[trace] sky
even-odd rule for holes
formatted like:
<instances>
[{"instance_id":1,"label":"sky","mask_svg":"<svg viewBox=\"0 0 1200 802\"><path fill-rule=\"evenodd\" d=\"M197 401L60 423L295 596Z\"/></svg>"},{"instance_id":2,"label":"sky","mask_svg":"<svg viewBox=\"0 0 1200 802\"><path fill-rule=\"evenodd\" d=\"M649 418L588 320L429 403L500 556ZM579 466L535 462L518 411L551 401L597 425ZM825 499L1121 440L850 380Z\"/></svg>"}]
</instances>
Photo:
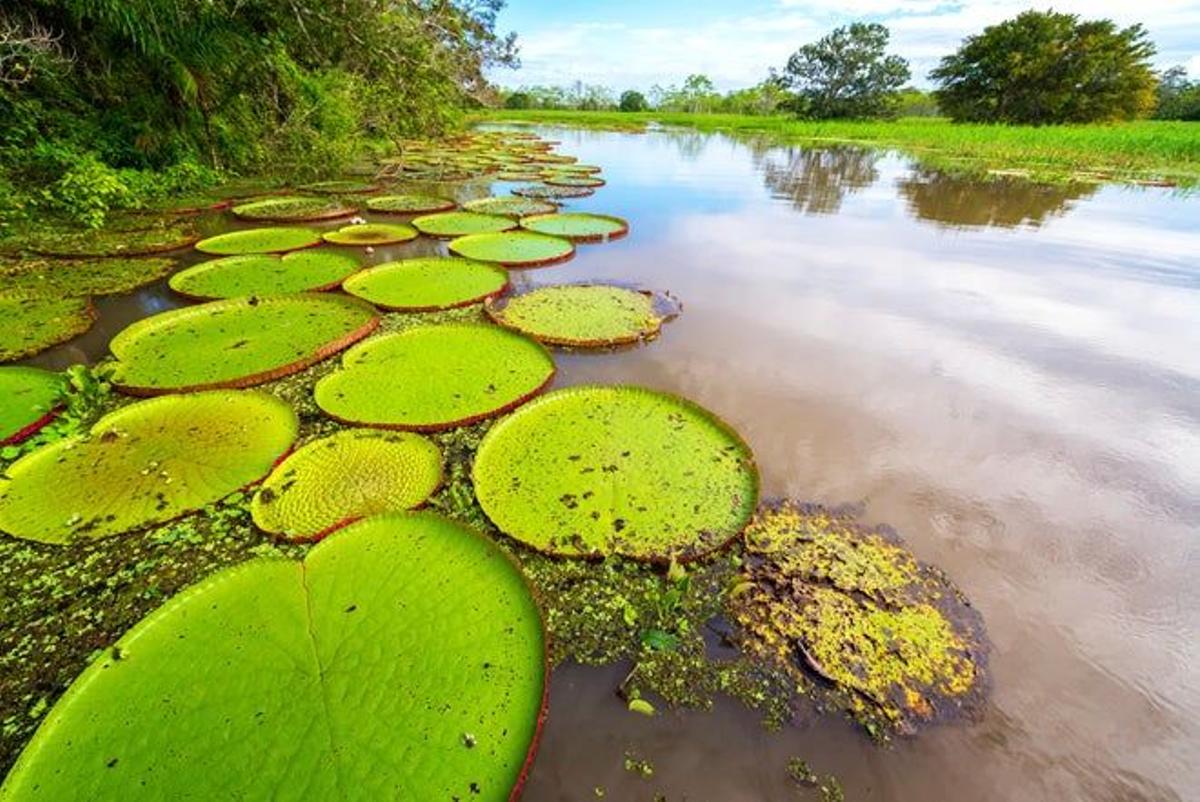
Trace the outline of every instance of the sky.
<instances>
[{"instance_id":1,"label":"sky","mask_svg":"<svg viewBox=\"0 0 1200 802\"><path fill-rule=\"evenodd\" d=\"M1031 7L1027 0L741 0L511 0L499 17L498 28L518 32L523 66L518 70L495 70L490 77L502 86L584 83L601 84L618 91L681 83L689 73L706 73L722 91L756 84L771 66L780 68L799 46L819 38L833 28L857 20L882 22L892 31L892 51L910 60L915 85L929 86L926 76L942 56L954 50L964 37ZM1193 78L1200 78L1200 0L1048 0L1032 7L1080 14L1086 18L1109 17L1123 25L1143 22L1159 50L1154 63L1161 68L1184 64Z\"/></svg>"}]
</instances>

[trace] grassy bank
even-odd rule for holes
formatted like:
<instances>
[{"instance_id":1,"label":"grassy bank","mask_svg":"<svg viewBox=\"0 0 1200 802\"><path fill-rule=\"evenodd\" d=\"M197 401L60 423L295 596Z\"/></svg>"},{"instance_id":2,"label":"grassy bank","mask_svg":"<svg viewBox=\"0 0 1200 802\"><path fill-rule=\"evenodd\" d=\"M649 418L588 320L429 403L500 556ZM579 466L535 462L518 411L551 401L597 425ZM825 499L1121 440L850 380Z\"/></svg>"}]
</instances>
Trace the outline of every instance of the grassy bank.
<instances>
[{"instance_id":1,"label":"grassy bank","mask_svg":"<svg viewBox=\"0 0 1200 802\"><path fill-rule=\"evenodd\" d=\"M1039 127L968 124L956 124L940 118L904 118L893 121L808 121L779 116L766 117L719 114L591 112L571 111L514 111L496 110L477 116L482 121L525 122L623 130L641 130L651 123L747 136L764 135L782 143L819 142L844 142L899 149L933 167L955 167L982 172L990 170L1018 170L1044 180L1098 179L1159 182L1188 186L1200 185L1200 123L1152 121L1107 125L1052 126Z\"/></svg>"}]
</instances>

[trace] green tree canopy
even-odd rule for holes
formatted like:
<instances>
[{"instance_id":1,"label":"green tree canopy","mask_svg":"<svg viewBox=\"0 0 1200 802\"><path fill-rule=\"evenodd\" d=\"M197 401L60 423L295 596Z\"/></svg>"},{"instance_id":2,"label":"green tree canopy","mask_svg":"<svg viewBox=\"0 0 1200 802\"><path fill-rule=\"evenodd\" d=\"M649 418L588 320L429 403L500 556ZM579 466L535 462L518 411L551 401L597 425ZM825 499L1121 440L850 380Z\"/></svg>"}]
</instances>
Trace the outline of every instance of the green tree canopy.
<instances>
[{"instance_id":1,"label":"green tree canopy","mask_svg":"<svg viewBox=\"0 0 1200 802\"><path fill-rule=\"evenodd\" d=\"M1187 70L1180 65L1164 71L1160 76L1157 91L1157 102L1154 117L1160 119L1200 121L1200 81L1190 81L1187 77Z\"/></svg>"},{"instance_id":2,"label":"green tree canopy","mask_svg":"<svg viewBox=\"0 0 1200 802\"><path fill-rule=\"evenodd\" d=\"M649 108L649 104L643 94L635 90L627 90L621 94L619 105L620 110L624 112L638 112L645 111Z\"/></svg>"},{"instance_id":3,"label":"green tree canopy","mask_svg":"<svg viewBox=\"0 0 1200 802\"><path fill-rule=\"evenodd\" d=\"M940 108L953 119L963 121L1037 124L1123 120L1145 116L1154 108L1156 79L1148 62L1155 50L1141 24L1119 29L1111 20L1084 21L1074 14L1028 11L966 39L957 52L944 58L930 76L939 85L936 95Z\"/></svg>"},{"instance_id":4,"label":"green tree canopy","mask_svg":"<svg viewBox=\"0 0 1200 802\"><path fill-rule=\"evenodd\" d=\"M898 91L910 78L909 64L903 58L885 53L891 35L886 27L876 23L854 23L849 26L838 28L818 41L802 47L789 58L782 76L788 87L797 93L797 112L819 118L864 118L888 116L894 114Z\"/></svg>"}]
</instances>

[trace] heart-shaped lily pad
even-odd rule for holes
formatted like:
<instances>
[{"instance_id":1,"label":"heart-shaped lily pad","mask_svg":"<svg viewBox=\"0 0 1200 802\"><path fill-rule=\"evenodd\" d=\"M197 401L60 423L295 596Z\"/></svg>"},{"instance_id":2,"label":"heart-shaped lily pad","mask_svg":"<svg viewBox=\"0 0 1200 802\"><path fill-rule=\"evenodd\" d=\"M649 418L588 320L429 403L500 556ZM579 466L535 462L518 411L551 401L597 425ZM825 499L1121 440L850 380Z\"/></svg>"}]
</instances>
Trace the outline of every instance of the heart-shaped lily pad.
<instances>
[{"instance_id":1,"label":"heart-shaped lily pad","mask_svg":"<svg viewBox=\"0 0 1200 802\"><path fill-rule=\"evenodd\" d=\"M541 287L518 295L496 299L485 307L490 317L499 324L526 334L546 344L581 347L599 347L631 343L654 337L659 331L663 322L678 315L679 306L668 296L611 285L559 285Z\"/></svg>"},{"instance_id":2,"label":"heart-shaped lily pad","mask_svg":"<svg viewBox=\"0 0 1200 802\"><path fill-rule=\"evenodd\" d=\"M517 197L488 197L467 202L462 206L469 211L492 215L498 215L515 218L544 214L550 214L557 211L557 206L549 202Z\"/></svg>"},{"instance_id":3,"label":"heart-shaped lily pad","mask_svg":"<svg viewBox=\"0 0 1200 802\"><path fill-rule=\"evenodd\" d=\"M9 366L0 368L0 445L6 445L20 441L34 434L53 419L59 406L64 387L62 378L57 374L31 367Z\"/></svg>"},{"instance_id":4,"label":"heart-shaped lily pad","mask_svg":"<svg viewBox=\"0 0 1200 802\"><path fill-rule=\"evenodd\" d=\"M169 274L176 266L176 260L169 258L121 258L117 257L77 260L39 259L22 261L8 266L0 266L0 285L15 292L48 296L93 296L125 293L158 280Z\"/></svg>"},{"instance_id":5,"label":"heart-shaped lily pad","mask_svg":"<svg viewBox=\"0 0 1200 802\"><path fill-rule=\"evenodd\" d=\"M493 426L478 449L473 469L474 486L482 508L501 531L539 550L566 556L613 554L651 560L690 559L718 549L738 534L753 514L758 496L758 477L751 452L738 435L710 413L684 399L638 387L595 387L566 388L535 400Z\"/></svg>"},{"instance_id":6,"label":"heart-shaped lily pad","mask_svg":"<svg viewBox=\"0 0 1200 802\"><path fill-rule=\"evenodd\" d=\"M168 226L149 226L132 230L94 230L42 233L32 237L30 243L32 250L44 256L67 258L131 257L158 254L186 248L196 243L199 237L190 227Z\"/></svg>"},{"instance_id":7,"label":"heart-shaped lily pad","mask_svg":"<svg viewBox=\"0 0 1200 802\"><path fill-rule=\"evenodd\" d=\"M11 361L27 357L69 340L87 331L95 321L95 311L89 298L61 297L15 293L0 293L0 320L5 321L0 328L0 361Z\"/></svg>"},{"instance_id":8,"label":"heart-shaped lily pad","mask_svg":"<svg viewBox=\"0 0 1200 802\"><path fill-rule=\"evenodd\" d=\"M347 180L329 180L301 185L298 189L307 192L322 194L366 194L375 192L380 189L377 185L366 182Z\"/></svg>"},{"instance_id":9,"label":"heart-shaped lily pad","mask_svg":"<svg viewBox=\"0 0 1200 802\"><path fill-rule=\"evenodd\" d=\"M628 223L620 217L587 213L559 213L525 217L521 219L521 227L532 232L566 238L576 242L594 242L605 241L622 237L628 233Z\"/></svg>"},{"instance_id":10,"label":"heart-shaped lily pad","mask_svg":"<svg viewBox=\"0 0 1200 802\"><path fill-rule=\"evenodd\" d=\"M9 467L6 479L0 479L0 531L26 539L50 543L65 543L78 538L101 538L169 520L213 502L264 476L291 445L299 427L295 413L286 404L264 393L221 391L165 397L132 404L102 418L87 435L61 440L30 453Z\"/></svg>"},{"instance_id":11,"label":"heart-shaped lily pad","mask_svg":"<svg viewBox=\"0 0 1200 802\"><path fill-rule=\"evenodd\" d=\"M374 212L398 214L428 214L451 210L456 207L456 203L452 200L435 196L426 195L406 194L408 195L388 195L371 198L367 200L367 208Z\"/></svg>"},{"instance_id":12,"label":"heart-shaped lily pad","mask_svg":"<svg viewBox=\"0 0 1200 802\"><path fill-rule=\"evenodd\" d=\"M349 278L343 286L346 292L384 309L409 312L443 310L478 303L503 293L509 285L508 272L496 265L459 258L432 258L411 259L379 265Z\"/></svg>"},{"instance_id":13,"label":"heart-shaped lily pad","mask_svg":"<svg viewBox=\"0 0 1200 802\"><path fill-rule=\"evenodd\" d=\"M513 194L528 198L548 200L557 200L587 197L595 193L594 188L584 187L570 187L543 185L535 185L520 188L513 190Z\"/></svg>"},{"instance_id":14,"label":"heart-shaped lily pad","mask_svg":"<svg viewBox=\"0 0 1200 802\"><path fill-rule=\"evenodd\" d=\"M246 220L264 222L293 222L331 220L352 216L357 213L357 209L332 199L295 196L284 196L251 201L233 206L232 211L235 216Z\"/></svg>"},{"instance_id":15,"label":"heart-shaped lily pad","mask_svg":"<svg viewBox=\"0 0 1200 802\"><path fill-rule=\"evenodd\" d=\"M202 300L256 296L264 296L334 289L359 269L359 261L350 255L317 249L294 252L284 255L260 254L228 257L198 264L172 276L169 283L173 290L190 298Z\"/></svg>"},{"instance_id":16,"label":"heart-shaped lily pad","mask_svg":"<svg viewBox=\"0 0 1200 802\"><path fill-rule=\"evenodd\" d=\"M324 234L324 238L327 242L340 245L361 246L374 246L401 243L415 239L419 232L410 226L401 224L385 224L375 223L352 225Z\"/></svg>"},{"instance_id":17,"label":"heart-shaped lily pad","mask_svg":"<svg viewBox=\"0 0 1200 802\"><path fill-rule=\"evenodd\" d=\"M321 237L320 232L307 228L285 227L266 227L235 231L208 238L196 243L196 249L204 253L216 255L236 255L270 253L281 253L320 245Z\"/></svg>"},{"instance_id":18,"label":"heart-shaped lily pad","mask_svg":"<svg viewBox=\"0 0 1200 802\"><path fill-rule=\"evenodd\" d=\"M329 295L303 294L221 300L161 313L132 324L111 340L110 349L117 359L113 382L126 393L146 395L223 387L245 387L270 381L303 369L343 349L369 334L380 323L374 309L358 300Z\"/></svg>"},{"instance_id":19,"label":"heart-shaped lily pad","mask_svg":"<svg viewBox=\"0 0 1200 802\"><path fill-rule=\"evenodd\" d=\"M270 474L254 497L251 510L255 524L262 530L294 540L317 540L331 531L352 521L378 513L411 509L424 503L440 484L442 476L442 459L438 446L421 435L405 432L352 429L309 443L291 455Z\"/></svg>"},{"instance_id":20,"label":"heart-shaped lily pad","mask_svg":"<svg viewBox=\"0 0 1200 802\"><path fill-rule=\"evenodd\" d=\"M507 217L466 211L464 212L449 212L418 217L412 220L412 225L425 235L444 238L450 238L476 234L508 231L517 227L517 222Z\"/></svg>"},{"instance_id":21,"label":"heart-shaped lily pad","mask_svg":"<svg viewBox=\"0 0 1200 802\"><path fill-rule=\"evenodd\" d=\"M316 545L302 561L261 558L225 570L179 593L94 660L49 713L0 790L3 800L73 802L104 800L471 800L503 802L517 797L535 752L546 700L545 642L539 610L519 571L494 544L476 532L432 513L396 513L364 519Z\"/></svg>"},{"instance_id":22,"label":"heart-shaped lily pad","mask_svg":"<svg viewBox=\"0 0 1200 802\"><path fill-rule=\"evenodd\" d=\"M472 235L453 240L448 246L451 251L465 258L496 263L509 267L538 267L566 261L574 255L575 247L569 240L521 231Z\"/></svg>"},{"instance_id":23,"label":"heart-shaped lily pad","mask_svg":"<svg viewBox=\"0 0 1200 802\"><path fill-rule=\"evenodd\" d=\"M464 425L510 410L540 392L551 380L555 371L553 360L543 346L519 334L489 325L459 324L418 327L365 342L345 353L343 369L320 380L315 387L315 401L328 415L347 423L420 431L433 431Z\"/></svg>"}]
</instances>

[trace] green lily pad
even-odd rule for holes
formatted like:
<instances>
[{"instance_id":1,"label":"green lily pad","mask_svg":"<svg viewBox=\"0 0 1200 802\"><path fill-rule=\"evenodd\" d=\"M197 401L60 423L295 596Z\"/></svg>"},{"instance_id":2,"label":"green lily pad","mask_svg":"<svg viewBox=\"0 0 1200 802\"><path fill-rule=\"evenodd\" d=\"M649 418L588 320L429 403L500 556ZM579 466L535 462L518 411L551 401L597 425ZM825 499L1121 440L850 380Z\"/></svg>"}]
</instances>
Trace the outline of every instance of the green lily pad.
<instances>
[{"instance_id":1,"label":"green lily pad","mask_svg":"<svg viewBox=\"0 0 1200 802\"><path fill-rule=\"evenodd\" d=\"M603 187L607 182L603 179L590 176L578 175L570 175L560 172L552 172L545 177L544 182L548 185L558 187L573 187L594 188Z\"/></svg>"},{"instance_id":2,"label":"green lily pad","mask_svg":"<svg viewBox=\"0 0 1200 802\"><path fill-rule=\"evenodd\" d=\"M320 245L321 237L320 232L307 228L285 227L266 227L234 231L208 238L196 243L196 249L204 253L216 255L238 255L268 253L281 253Z\"/></svg>"},{"instance_id":3,"label":"green lily pad","mask_svg":"<svg viewBox=\"0 0 1200 802\"><path fill-rule=\"evenodd\" d=\"M323 250L305 250L282 255L260 254L228 257L199 264L173 275L169 282L172 289L190 298L202 300L256 296L265 296L334 289L359 269L359 261L352 256Z\"/></svg>"},{"instance_id":4,"label":"green lily pad","mask_svg":"<svg viewBox=\"0 0 1200 802\"><path fill-rule=\"evenodd\" d=\"M221 391L159 398L132 404L102 418L87 435L75 436L43 447L14 462L0 481L0 530L17 537L48 543L65 543L80 538L97 539L166 521L214 502L262 477L290 447L297 433L298 421L294 412L283 402L264 393Z\"/></svg>"},{"instance_id":5,"label":"green lily pad","mask_svg":"<svg viewBox=\"0 0 1200 802\"><path fill-rule=\"evenodd\" d=\"M18 442L34 434L53 419L59 406L64 387L62 378L57 374L35 368L16 366L0 367L0 446Z\"/></svg>"},{"instance_id":6,"label":"green lily pad","mask_svg":"<svg viewBox=\"0 0 1200 802\"><path fill-rule=\"evenodd\" d=\"M465 258L496 263L509 267L539 267L568 260L574 255L575 247L569 240L527 232L515 231L499 233L471 235L453 240L449 245L450 251Z\"/></svg>"},{"instance_id":7,"label":"green lily pad","mask_svg":"<svg viewBox=\"0 0 1200 802\"><path fill-rule=\"evenodd\" d=\"M528 170L502 170L491 176L494 180L503 182L522 183L539 181L541 178L541 173L533 169Z\"/></svg>"},{"instance_id":8,"label":"green lily pad","mask_svg":"<svg viewBox=\"0 0 1200 802\"><path fill-rule=\"evenodd\" d=\"M521 335L488 325L459 324L418 327L363 343L345 353L343 369L317 382L314 394L318 406L330 416L347 423L419 431L442 430L488 418L518 406L541 391L552 380L555 370L552 358L542 345Z\"/></svg>"},{"instance_id":9,"label":"green lily pad","mask_svg":"<svg viewBox=\"0 0 1200 802\"><path fill-rule=\"evenodd\" d=\"M352 429L309 443L288 457L264 482L252 501L251 510L254 522L262 530L294 540L315 540L352 521L378 513L407 510L423 504L442 482L442 455L434 443L419 434Z\"/></svg>"},{"instance_id":10,"label":"green lily pad","mask_svg":"<svg viewBox=\"0 0 1200 802\"><path fill-rule=\"evenodd\" d=\"M372 183L348 180L329 180L302 185L297 188L303 191L320 194L366 194L378 191L379 187Z\"/></svg>"},{"instance_id":11,"label":"green lily pad","mask_svg":"<svg viewBox=\"0 0 1200 802\"><path fill-rule=\"evenodd\" d=\"M296 196L284 196L251 201L237 205L232 208L233 214L242 219L261 222L294 222L328 220L349 217L357 213L357 209L333 199Z\"/></svg>"},{"instance_id":12,"label":"green lily pad","mask_svg":"<svg viewBox=\"0 0 1200 802\"><path fill-rule=\"evenodd\" d=\"M370 198L367 202L367 208L374 212L400 214L427 214L452 210L457 206L453 200L434 196L426 195L407 194L409 195L389 195Z\"/></svg>"},{"instance_id":13,"label":"green lily pad","mask_svg":"<svg viewBox=\"0 0 1200 802\"><path fill-rule=\"evenodd\" d=\"M3 292L0 296L0 319L5 323L0 329L0 361L12 361L32 355L74 338L90 329L97 315L89 297L60 297Z\"/></svg>"},{"instance_id":14,"label":"green lily pad","mask_svg":"<svg viewBox=\"0 0 1200 802\"><path fill-rule=\"evenodd\" d=\"M0 282L6 289L30 295L72 296L122 294L159 280L169 274L178 264L173 258L104 258L76 260L39 259L22 261L11 265L0 267Z\"/></svg>"},{"instance_id":15,"label":"green lily pad","mask_svg":"<svg viewBox=\"0 0 1200 802\"><path fill-rule=\"evenodd\" d=\"M574 163L570 164L563 164L553 165L549 171L555 174L576 175L594 175L602 172L602 168L598 166Z\"/></svg>"},{"instance_id":16,"label":"green lily pad","mask_svg":"<svg viewBox=\"0 0 1200 802\"><path fill-rule=\"evenodd\" d=\"M565 556L616 555L659 561L691 559L720 548L737 535L753 515L758 496L758 476L750 450L737 434L707 411L684 399L634 386L594 387L562 389L536 400L494 425L482 441L473 466L474 487L483 510L501 531L538 550Z\"/></svg>"},{"instance_id":17,"label":"green lily pad","mask_svg":"<svg viewBox=\"0 0 1200 802\"><path fill-rule=\"evenodd\" d=\"M175 226L151 226L136 230L92 230L65 232L47 232L35 235L29 241L30 248L39 255L63 258L133 257L158 254L186 248L196 243L199 237L191 228Z\"/></svg>"},{"instance_id":18,"label":"green lily pad","mask_svg":"<svg viewBox=\"0 0 1200 802\"><path fill-rule=\"evenodd\" d=\"M410 312L443 310L479 303L502 293L509 287L508 272L496 265L459 258L433 258L412 259L383 264L350 277L342 286L346 292L387 310Z\"/></svg>"},{"instance_id":19,"label":"green lily pad","mask_svg":"<svg viewBox=\"0 0 1200 802\"><path fill-rule=\"evenodd\" d=\"M418 236L418 232L410 226L401 224L376 224L351 225L325 234L324 238L327 242L340 245L363 246L374 246L400 243L412 240Z\"/></svg>"},{"instance_id":20,"label":"green lily pad","mask_svg":"<svg viewBox=\"0 0 1200 802\"><path fill-rule=\"evenodd\" d=\"M587 187L568 187L544 185L536 185L514 189L513 194L523 197L546 200L558 200L587 197L595 193L594 189Z\"/></svg>"},{"instance_id":21,"label":"green lily pad","mask_svg":"<svg viewBox=\"0 0 1200 802\"><path fill-rule=\"evenodd\" d=\"M541 287L518 295L501 298L487 304L485 308L491 318L500 325L519 331L547 344L580 347L602 347L636 342L656 336L663 322L678 315L678 305L666 296L617 286L601 285L558 285Z\"/></svg>"},{"instance_id":22,"label":"green lily pad","mask_svg":"<svg viewBox=\"0 0 1200 802\"><path fill-rule=\"evenodd\" d=\"M521 218L521 227L527 230L543 234L562 237L577 242L594 242L611 240L625 236L628 232L628 223L621 218L612 216L586 213L556 213Z\"/></svg>"},{"instance_id":23,"label":"green lily pad","mask_svg":"<svg viewBox=\"0 0 1200 802\"><path fill-rule=\"evenodd\" d=\"M412 220L412 225L425 235L446 238L450 238L475 234L490 233L507 231L517 227L517 223L508 217L470 212L450 212L418 217Z\"/></svg>"},{"instance_id":24,"label":"green lily pad","mask_svg":"<svg viewBox=\"0 0 1200 802\"><path fill-rule=\"evenodd\" d=\"M374 330L380 321L372 307L354 299L327 295L301 294L221 300L164 312L139 321L126 328L111 341L110 349L117 359L112 381L123 391L140 396L223 387L245 387L270 381L303 369L355 343Z\"/></svg>"},{"instance_id":25,"label":"green lily pad","mask_svg":"<svg viewBox=\"0 0 1200 802\"><path fill-rule=\"evenodd\" d=\"M550 214L557 211L557 206L549 202L517 197L488 197L471 201L463 204L463 208L469 211L492 215L498 215L515 218L544 214Z\"/></svg>"},{"instance_id":26,"label":"green lily pad","mask_svg":"<svg viewBox=\"0 0 1200 802\"><path fill-rule=\"evenodd\" d=\"M546 701L545 641L538 607L516 566L492 543L472 530L432 513L396 513L363 520L316 545L302 561L263 557L227 569L183 591L147 617L94 660L49 713L0 790L4 800L72 802L103 800L471 800L503 802L517 797L535 752Z\"/></svg>"}]
</instances>

